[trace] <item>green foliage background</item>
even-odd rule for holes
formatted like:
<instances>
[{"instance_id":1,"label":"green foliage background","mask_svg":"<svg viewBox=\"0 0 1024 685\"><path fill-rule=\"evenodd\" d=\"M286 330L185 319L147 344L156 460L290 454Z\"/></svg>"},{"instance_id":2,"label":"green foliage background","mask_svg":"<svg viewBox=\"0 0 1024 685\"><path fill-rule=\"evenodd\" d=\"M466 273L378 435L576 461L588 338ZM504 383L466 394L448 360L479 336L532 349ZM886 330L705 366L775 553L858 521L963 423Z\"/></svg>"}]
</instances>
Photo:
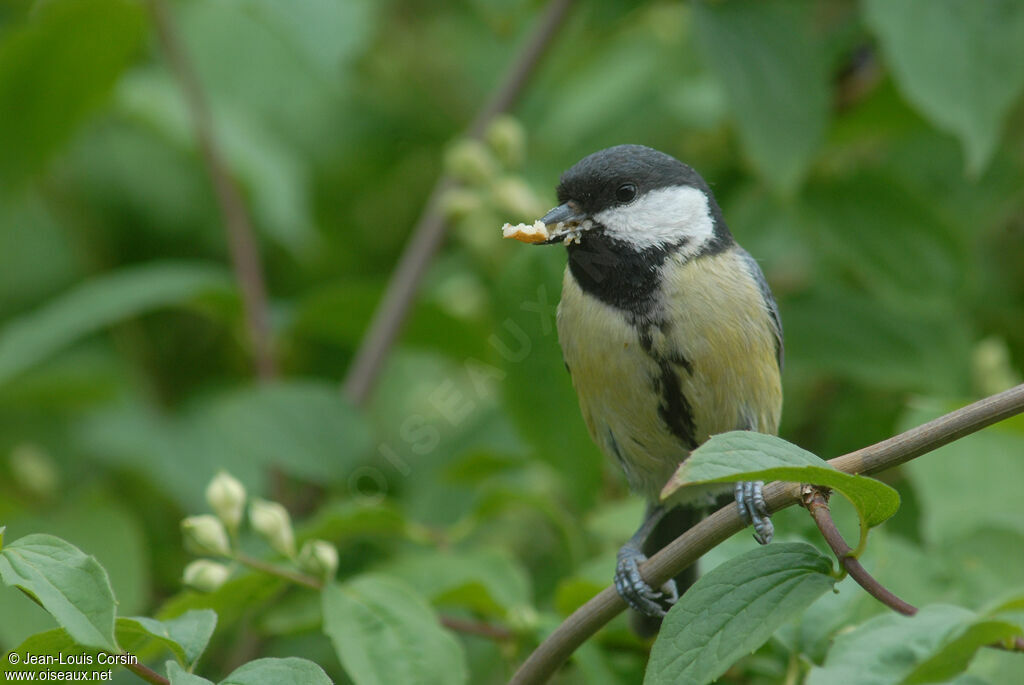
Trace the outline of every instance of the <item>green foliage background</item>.
<instances>
[{"instance_id":1,"label":"green foliage background","mask_svg":"<svg viewBox=\"0 0 1024 685\"><path fill-rule=\"evenodd\" d=\"M558 174L586 153L623 141L652 145L690 163L710 181L735 236L761 263L779 301L787 345L783 437L825 458L869 444L968 401L1021 382L1024 340L1024 4L1013 0L581 3L572 13L513 112L496 147L453 147L544 9L534 1L182 0L170 4L214 114L216 135L252 214L266 270L280 381L258 385L216 203L180 89L163 59L147 7L132 0L14 1L0 5L0 517L8 542L34 532L58 535L98 558L110 575L120 615L175 616L189 608L214 607L220 620L199 672L216 679L257 656L301 656L319 663L336 682L366 682L344 654L359 628L328 619L310 592L244 573L211 597L181 590L180 517L205 510L202 489L217 469L226 468L257 494L281 496L296 518L299 536L330 539L342 552L339 579L389 617L394 594L414 596L406 637L433 612L511 627L518 635L508 642L440 632L418 673L448 672L453 682L502 683L546 630L610 581L617 547L633 531L642 509L585 434L551 324L565 254L498 240L503 221L530 220L551 205ZM865 561L891 589L915 604L946 602L979 609L1024 587L1024 421L1012 420L923 458L887 478L903 496L900 513L872 536ZM340 383L444 159L467 183L447 201L452 227L367 407L355 408L341 398ZM724 683L794 682L827 655L830 637L883 611L847 580L725 675ZM648 652L619 619L579 652L560 682L627 683L640 680ZM0 648L8 650L55 623L16 591L0 591ZM972 682L1011 683L1021 658L986 650L971 666ZM803 512L785 512L775 524L781 537L817 541ZM746 533L715 551L705 569L753 545ZM284 475L284 491L270 492L274 472ZM329 600L342 607L352 596L336 591ZM254 554L267 554L255 539L242 538Z\"/></svg>"}]
</instances>

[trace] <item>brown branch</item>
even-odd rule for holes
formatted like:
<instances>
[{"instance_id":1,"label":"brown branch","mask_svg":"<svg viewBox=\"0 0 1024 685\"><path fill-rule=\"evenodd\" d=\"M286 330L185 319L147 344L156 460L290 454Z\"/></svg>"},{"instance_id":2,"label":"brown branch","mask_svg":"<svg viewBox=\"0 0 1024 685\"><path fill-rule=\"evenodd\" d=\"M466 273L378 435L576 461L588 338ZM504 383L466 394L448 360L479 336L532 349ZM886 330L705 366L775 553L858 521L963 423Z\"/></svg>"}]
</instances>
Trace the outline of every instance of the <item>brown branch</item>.
<instances>
[{"instance_id":1,"label":"brown branch","mask_svg":"<svg viewBox=\"0 0 1024 685\"><path fill-rule=\"evenodd\" d=\"M1024 412L1024 384L984 399L881 442L830 460L832 466L847 473L870 474L889 469L1011 416ZM613 587L608 587L567 618L521 665L510 682L517 685L545 683L581 644L627 607ZM726 506L712 514L690 529L640 566L641 574L648 584L656 588L678 574L715 546L745 527L734 506ZM800 502L799 484L775 482L763 488L768 512L774 512Z\"/></svg>"},{"instance_id":2,"label":"brown branch","mask_svg":"<svg viewBox=\"0 0 1024 685\"><path fill-rule=\"evenodd\" d=\"M166 0L150 0L149 5L159 40L172 72L179 83L188 108L202 157L213 187L226 232L233 269L242 297L246 323L253 350L257 375L261 380L269 380L277 375L270 329L266 288L262 265L251 220L237 185L224 161L216 140L212 116L199 79L183 45L174 19Z\"/></svg>"},{"instance_id":3,"label":"brown branch","mask_svg":"<svg viewBox=\"0 0 1024 685\"><path fill-rule=\"evenodd\" d=\"M133 664L125 664L125 668L132 672L143 680L154 685L170 685L170 681L143 664L139 663Z\"/></svg>"},{"instance_id":4,"label":"brown branch","mask_svg":"<svg viewBox=\"0 0 1024 685\"><path fill-rule=\"evenodd\" d=\"M509 641L515 639L515 633L505 627L489 623L445 615L440 615L440 621L443 626L456 632L482 637L499 642Z\"/></svg>"},{"instance_id":5,"label":"brown branch","mask_svg":"<svg viewBox=\"0 0 1024 685\"><path fill-rule=\"evenodd\" d=\"M909 616L916 614L917 608L901 599L886 588L867 572L853 553L853 549L847 544L832 519L827 497L822 488L808 485L802 504L809 511L819 530L849 575L870 594L884 604L899 613Z\"/></svg>"},{"instance_id":6,"label":"brown branch","mask_svg":"<svg viewBox=\"0 0 1024 685\"><path fill-rule=\"evenodd\" d=\"M420 283L445 235L446 224L439 202L456 183L448 174L440 177L432 190L422 213L402 254L380 303L355 355L343 384L343 394L356 404L363 404L371 392L386 356L398 335L410 309ZM518 97L546 50L561 27L573 0L551 0L534 30L486 104L475 117L466 135L471 138L480 138L494 117L509 109Z\"/></svg>"}]
</instances>

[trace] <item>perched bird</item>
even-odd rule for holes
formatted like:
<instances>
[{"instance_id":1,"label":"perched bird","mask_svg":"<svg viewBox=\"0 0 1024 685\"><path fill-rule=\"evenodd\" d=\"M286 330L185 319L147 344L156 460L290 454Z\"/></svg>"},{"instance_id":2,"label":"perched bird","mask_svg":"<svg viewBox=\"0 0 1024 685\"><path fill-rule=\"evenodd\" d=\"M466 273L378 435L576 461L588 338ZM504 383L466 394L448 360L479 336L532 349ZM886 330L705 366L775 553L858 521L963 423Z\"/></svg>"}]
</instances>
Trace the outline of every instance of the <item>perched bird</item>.
<instances>
[{"instance_id":1,"label":"perched bird","mask_svg":"<svg viewBox=\"0 0 1024 685\"><path fill-rule=\"evenodd\" d=\"M642 525L619 552L614 585L630 606L648 618L637 626L644 633L656 630L667 608L696 576L686 573L659 589L650 588L638 573L638 564L697 522L714 500L660 503L658 494L682 461L711 435L736 429L776 433L781 413L782 328L776 304L758 263L732 238L709 186L695 170L671 156L641 145L618 145L587 156L562 175L557 191L559 204L534 225L547 237L540 244L566 243L569 257L557 317L558 336L586 425L598 447L621 466L632 489L646 497L648 504ZM763 545L773 536L759 483L740 483L731 494Z\"/></svg>"}]
</instances>

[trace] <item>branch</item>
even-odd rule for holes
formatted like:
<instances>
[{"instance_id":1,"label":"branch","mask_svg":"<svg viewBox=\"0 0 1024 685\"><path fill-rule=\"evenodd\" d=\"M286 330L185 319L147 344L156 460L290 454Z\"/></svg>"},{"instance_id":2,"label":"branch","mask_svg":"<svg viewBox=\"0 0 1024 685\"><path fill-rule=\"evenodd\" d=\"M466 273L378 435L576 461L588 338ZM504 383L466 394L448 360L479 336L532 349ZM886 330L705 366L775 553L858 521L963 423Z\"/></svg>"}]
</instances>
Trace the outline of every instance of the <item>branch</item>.
<instances>
[{"instance_id":1,"label":"branch","mask_svg":"<svg viewBox=\"0 0 1024 685\"><path fill-rule=\"evenodd\" d=\"M356 404L362 404L368 398L386 357L397 337L410 309L419 285L445 234L446 222L440 210L440 200L456 184L449 175L443 174L436 183L406 245L381 301L355 355L343 384L343 394ZM573 0L551 0L536 27L485 106L477 114L467 132L469 138L480 139L488 125L497 115L509 109L520 94L544 53L561 27Z\"/></svg>"},{"instance_id":2,"label":"branch","mask_svg":"<svg viewBox=\"0 0 1024 685\"><path fill-rule=\"evenodd\" d=\"M179 83L190 114L202 157L214 190L227 236L233 269L241 292L248 334L254 351L256 371L260 379L269 380L277 375L270 330L265 280L252 224L240 192L223 159L215 136L212 116L199 79L182 43L174 20L166 0L150 0L149 5L159 40L172 72Z\"/></svg>"},{"instance_id":3,"label":"branch","mask_svg":"<svg viewBox=\"0 0 1024 685\"><path fill-rule=\"evenodd\" d=\"M823 536L848 574L871 595L896 612L909 616L916 614L917 608L896 596L866 571L838 530L831 516L827 497L822 488L809 485L802 504L807 508Z\"/></svg>"},{"instance_id":4,"label":"branch","mask_svg":"<svg viewBox=\"0 0 1024 685\"><path fill-rule=\"evenodd\" d=\"M140 663L134 664L125 664L125 668L137 675L141 679L153 685L170 685L170 681L148 667Z\"/></svg>"},{"instance_id":5,"label":"branch","mask_svg":"<svg viewBox=\"0 0 1024 685\"><path fill-rule=\"evenodd\" d=\"M881 442L830 460L832 466L847 473L870 474L889 469L1011 416L1024 412L1024 383L1011 389L984 399ZM531 654L514 675L510 683L516 685L545 683L581 644L627 607L613 587L608 587L572 614ZM640 566L641 575L652 587L658 587L694 563L700 556L746 526L733 506L726 506L702 520ZM774 512L800 502L800 485L775 481L763 488L768 512Z\"/></svg>"}]
</instances>

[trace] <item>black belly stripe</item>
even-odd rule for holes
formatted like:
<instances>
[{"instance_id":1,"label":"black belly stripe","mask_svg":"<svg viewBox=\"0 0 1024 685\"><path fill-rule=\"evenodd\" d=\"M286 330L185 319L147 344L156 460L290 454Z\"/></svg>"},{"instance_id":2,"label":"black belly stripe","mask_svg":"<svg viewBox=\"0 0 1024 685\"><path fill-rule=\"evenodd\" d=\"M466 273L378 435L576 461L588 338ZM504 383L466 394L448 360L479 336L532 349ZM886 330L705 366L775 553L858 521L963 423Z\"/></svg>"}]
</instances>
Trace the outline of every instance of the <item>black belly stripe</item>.
<instances>
[{"instance_id":1,"label":"black belly stripe","mask_svg":"<svg viewBox=\"0 0 1024 685\"><path fill-rule=\"evenodd\" d=\"M661 397L658 412L659 416L672 434L678 438L689 450L697 448L692 407L682 391L678 375L672 363L667 360L660 360L659 365L660 374L655 380L654 385Z\"/></svg>"},{"instance_id":2,"label":"black belly stripe","mask_svg":"<svg viewBox=\"0 0 1024 685\"><path fill-rule=\"evenodd\" d=\"M672 351L667 357L659 354L653 349L653 341L652 326L640 329L639 338L642 348L658 366L658 375L652 379L654 389L660 396L658 414L672 435L678 438L690 450L697 448L696 435L692 407L683 392L676 367L682 367L688 374L693 372L692 363L677 351ZM667 324L656 324L664 331L667 329Z\"/></svg>"}]
</instances>

